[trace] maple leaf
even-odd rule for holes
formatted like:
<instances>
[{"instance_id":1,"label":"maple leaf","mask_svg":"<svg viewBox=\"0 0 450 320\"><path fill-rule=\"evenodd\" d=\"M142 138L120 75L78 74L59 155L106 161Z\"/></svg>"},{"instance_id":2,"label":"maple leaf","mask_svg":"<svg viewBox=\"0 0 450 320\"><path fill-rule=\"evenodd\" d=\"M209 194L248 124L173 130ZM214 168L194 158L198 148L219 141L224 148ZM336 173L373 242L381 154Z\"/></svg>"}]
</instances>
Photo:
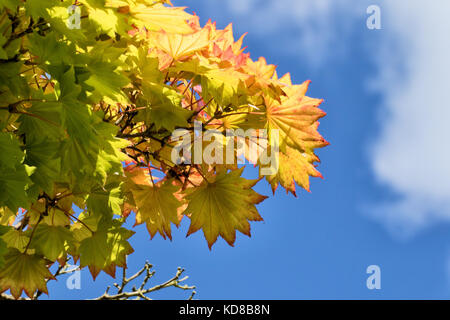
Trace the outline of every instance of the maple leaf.
<instances>
[{"instance_id":1,"label":"maple leaf","mask_svg":"<svg viewBox=\"0 0 450 320\"><path fill-rule=\"evenodd\" d=\"M247 89L245 86L245 82L249 79L250 75L239 71L233 68L224 68L220 67L215 63L204 57L197 55L190 60L185 62L178 62L173 68L174 70L193 73L197 75L201 76L202 97L205 102L213 98L217 103L225 106L229 104L240 105L240 101L247 95Z\"/></svg>"},{"instance_id":2,"label":"maple leaf","mask_svg":"<svg viewBox=\"0 0 450 320\"><path fill-rule=\"evenodd\" d=\"M67 247L72 246L74 241L73 236L69 229L61 226L57 226L49 225L45 223L40 223L36 228L32 243L32 247L36 249L38 253L40 253L45 257L52 261L56 261L57 259L65 257L67 254Z\"/></svg>"},{"instance_id":3,"label":"maple leaf","mask_svg":"<svg viewBox=\"0 0 450 320\"><path fill-rule=\"evenodd\" d=\"M220 172L216 175L210 175L198 188L188 189L185 192L185 198L188 202L188 206L183 214L189 215L191 222L187 236L201 229L202 229L210 249L217 239L219 235L223 237L229 245L233 246L236 238L236 230L250 237L250 225L248 221L263 221L255 206L268 197L259 194L251 189L259 180L248 180L241 177L243 168L228 172L224 171Z\"/></svg>"},{"instance_id":4,"label":"maple leaf","mask_svg":"<svg viewBox=\"0 0 450 320\"><path fill-rule=\"evenodd\" d=\"M79 258L79 248L80 244L83 240L92 236L98 229L99 224L102 219L102 215L98 214L94 214L86 212L83 212L79 214L76 222L70 225L70 229L73 234L75 240L74 245L70 250L72 255L74 256L76 260Z\"/></svg>"},{"instance_id":5,"label":"maple leaf","mask_svg":"<svg viewBox=\"0 0 450 320\"><path fill-rule=\"evenodd\" d=\"M172 132L177 127L185 127L188 125L187 120L192 114L192 112L181 107L181 95L174 89L168 86L160 85L156 85L152 83L143 83L143 91L150 97L149 106L138 115L137 119L144 120L148 123L151 123L155 125L156 129L160 129L162 127Z\"/></svg>"},{"instance_id":6,"label":"maple leaf","mask_svg":"<svg viewBox=\"0 0 450 320\"><path fill-rule=\"evenodd\" d=\"M46 208L46 201L43 199L41 199L32 204L30 209L25 214L28 219L30 225L38 225L38 221L42 221L42 223L54 226L58 226L65 227L70 224L70 215L73 214L72 201L71 197L67 197L62 199L58 203L56 207L52 208ZM46 215L42 215L41 212L46 212Z\"/></svg>"},{"instance_id":7,"label":"maple leaf","mask_svg":"<svg viewBox=\"0 0 450 320\"><path fill-rule=\"evenodd\" d=\"M230 69L213 69L205 72L202 78L202 86L210 95L214 97L216 101L222 105L239 104L238 102L239 96L245 95L244 83L248 78L249 76L243 73ZM204 99L207 99L206 94Z\"/></svg>"},{"instance_id":8,"label":"maple leaf","mask_svg":"<svg viewBox=\"0 0 450 320\"><path fill-rule=\"evenodd\" d=\"M133 45L129 45L127 52L127 61L131 66L132 68L136 68L138 71L136 75L142 80L148 83L156 84L157 83L161 83L163 79L163 75L158 68L159 64L158 58L149 55L149 47L145 46L137 47Z\"/></svg>"},{"instance_id":9,"label":"maple leaf","mask_svg":"<svg viewBox=\"0 0 450 320\"><path fill-rule=\"evenodd\" d=\"M46 283L46 279L52 279L54 278L46 266L45 260L39 255L22 253L15 249L10 249L9 252L5 256L5 266L0 271L0 292L3 292L9 289L14 298L18 299L24 291L31 299L37 290L48 294Z\"/></svg>"},{"instance_id":10,"label":"maple leaf","mask_svg":"<svg viewBox=\"0 0 450 320\"><path fill-rule=\"evenodd\" d=\"M20 251L23 252L30 239L29 236L30 232L26 232L19 230L14 229L16 228L11 228L1 236L2 240L6 243L7 247L11 248L15 248Z\"/></svg>"},{"instance_id":11,"label":"maple leaf","mask_svg":"<svg viewBox=\"0 0 450 320\"><path fill-rule=\"evenodd\" d=\"M30 137L25 149L26 153L25 163L36 168L36 169L30 177L34 184L31 188L36 189L42 188L48 193L53 193L54 182L56 181L60 173L61 160L58 154L59 149L61 146L60 142L52 139L38 138Z\"/></svg>"},{"instance_id":12,"label":"maple leaf","mask_svg":"<svg viewBox=\"0 0 450 320\"><path fill-rule=\"evenodd\" d=\"M318 108L322 101L305 96L310 81L306 81L301 85L291 85L290 75L287 75L279 80L284 82L288 85L282 89L286 92L287 96L281 97L281 103L273 99L265 97L266 113L266 127L270 130L275 129L279 130L280 145L279 162L279 169L277 173L266 177L272 187L274 193L279 183L289 191L296 195L295 186L295 182L300 186L309 191L309 176L316 177L322 177L320 173L315 169L314 162L320 161L318 157L314 154L314 149L323 147L329 144L318 132L317 128L319 124L318 120L327 114Z\"/></svg>"},{"instance_id":13,"label":"maple leaf","mask_svg":"<svg viewBox=\"0 0 450 320\"><path fill-rule=\"evenodd\" d=\"M194 33L185 35L186 34L175 34L164 31L154 35L153 40L155 46L170 56L172 60L164 59L167 61L181 61L194 54L194 53L203 49L209 45L209 29L205 28ZM160 70L164 70L171 62L164 65L160 65Z\"/></svg>"},{"instance_id":14,"label":"maple leaf","mask_svg":"<svg viewBox=\"0 0 450 320\"><path fill-rule=\"evenodd\" d=\"M0 157L0 165L6 169L14 169L18 163L22 162L24 158L24 153L21 151L18 140L10 133L0 132L0 153L3 157Z\"/></svg>"},{"instance_id":15,"label":"maple leaf","mask_svg":"<svg viewBox=\"0 0 450 320\"><path fill-rule=\"evenodd\" d=\"M115 10L111 8L105 8L105 6L111 6L111 3L104 3L92 1L84 1L83 5L84 4L88 10L89 22L93 22L98 33L101 34L102 32L106 33L109 37L114 37L116 33L119 34L126 32L131 28L126 22L125 18L121 14L121 10Z\"/></svg>"},{"instance_id":16,"label":"maple leaf","mask_svg":"<svg viewBox=\"0 0 450 320\"><path fill-rule=\"evenodd\" d=\"M15 211L20 207L28 207L27 193L26 191L31 183L29 177L33 172L32 168L26 166L22 166L18 165L15 170L11 170L7 171L3 169L0 172L0 204L1 206L5 205L12 210Z\"/></svg>"},{"instance_id":17,"label":"maple leaf","mask_svg":"<svg viewBox=\"0 0 450 320\"><path fill-rule=\"evenodd\" d=\"M99 185L93 187L87 198L86 203L89 210L93 212L99 212L111 214L117 214L121 211L121 207L123 203L123 198L122 187L123 183L116 177L114 180L114 176L107 181L105 186Z\"/></svg>"},{"instance_id":18,"label":"maple leaf","mask_svg":"<svg viewBox=\"0 0 450 320\"><path fill-rule=\"evenodd\" d=\"M158 231L162 237L172 239L171 232L171 222L177 226L179 225L181 218L178 214L178 208L183 204L174 195L179 188L171 183L171 181L159 182L152 185L136 185L136 187L131 190L137 208L136 219L136 226L145 222L152 239Z\"/></svg>"},{"instance_id":19,"label":"maple leaf","mask_svg":"<svg viewBox=\"0 0 450 320\"><path fill-rule=\"evenodd\" d=\"M193 30L186 21L193 19L193 16L184 11L185 7L166 7L160 4L156 4L150 7L143 4L130 7L130 14L135 18L132 22L139 27L144 27L148 30L155 31L163 30L170 33L177 33L181 34L192 33Z\"/></svg>"},{"instance_id":20,"label":"maple leaf","mask_svg":"<svg viewBox=\"0 0 450 320\"><path fill-rule=\"evenodd\" d=\"M0 132L0 206L7 206L10 210L15 211L20 207L27 206L27 193L26 191L31 184L31 180L29 178L34 169L23 164L24 154L20 148L18 140L12 134L8 133Z\"/></svg>"},{"instance_id":21,"label":"maple leaf","mask_svg":"<svg viewBox=\"0 0 450 320\"><path fill-rule=\"evenodd\" d=\"M113 63L109 63L102 61L99 59L94 59L86 66L90 73L90 77L84 82L93 88L93 94L96 94L98 100L107 97L109 102L118 102L127 103L128 99L121 89L123 87L129 83L129 79L116 71L116 67Z\"/></svg>"},{"instance_id":22,"label":"maple leaf","mask_svg":"<svg viewBox=\"0 0 450 320\"><path fill-rule=\"evenodd\" d=\"M316 99L305 96L310 81L306 81L300 86L293 88L294 92L286 97L282 97L281 102L265 97L267 126L269 131L273 129L278 129L280 138L280 150L286 145L299 149L305 152L309 152L317 148L327 146L328 142L316 131L319 124L317 120L325 116L327 114L317 107L322 103L322 99Z\"/></svg>"},{"instance_id":23,"label":"maple leaf","mask_svg":"<svg viewBox=\"0 0 450 320\"><path fill-rule=\"evenodd\" d=\"M267 65L267 63L264 57L261 57L255 62L250 59L248 59L247 63L245 68L252 74L254 74L259 81L260 81L262 85L267 86L268 84L268 80L272 79L273 76L275 72L276 66L274 65Z\"/></svg>"},{"instance_id":24,"label":"maple leaf","mask_svg":"<svg viewBox=\"0 0 450 320\"><path fill-rule=\"evenodd\" d=\"M102 270L111 276L115 277L116 266L126 268L126 256L135 251L127 241L135 232L126 229L120 226L121 224L118 220L114 220L112 226L108 227L104 226L96 231L92 232L92 235L82 240L79 248L80 258L80 267L88 266L94 280Z\"/></svg>"},{"instance_id":25,"label":"maple leaf","mask_svg":"<svg viewBox=\"0 0 450 320\"><path fill-rule=\"evenodd\" d=\"M213 49L214 44L223 51L227 50L231 46L234 53L237 54L241 53L243 50L241 49L243 40L246 34L242 35L240 39L236 43L234 40L233 27L232 23L228 24L223 30L217 29L215 21L213 22L209 19L205 26L205 28L211 29L210 30L211 49Z\"/></svg>"},{"instance_id":26,"label":"maple leaf","mask_svg":"<svg viewBox=\"0 0 450 320\"><path fill-rule=\"evenodd\" d=\"M279 167L276 173L272 175L267 175L266 178L271 185L274 194L279 183L285 188L287 192L292 192L296 197L296 192L295 183L309 192L310 191L310 187L309 177L318 177L322 178L322 176L313 163L319 161L318 157L312 153L305 153L287 146L284 152L279 152Z\"/></svg>"}]
</instances>

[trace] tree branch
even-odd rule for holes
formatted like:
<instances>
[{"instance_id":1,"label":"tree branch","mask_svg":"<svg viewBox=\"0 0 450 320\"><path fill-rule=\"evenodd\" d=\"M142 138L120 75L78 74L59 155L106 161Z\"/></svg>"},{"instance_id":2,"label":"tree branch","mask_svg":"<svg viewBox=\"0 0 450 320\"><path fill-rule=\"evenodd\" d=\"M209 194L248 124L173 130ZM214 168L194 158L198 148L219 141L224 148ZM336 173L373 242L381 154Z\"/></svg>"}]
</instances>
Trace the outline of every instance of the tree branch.
<instances>
[{"instance_id":1,"label":"tree branch","mask_svg":"<svg viewBox=\"0 0 450 320\"><path fill-rule=\"evenodd\" d=\"M129 278L126 278L126 271L123 272L121 286L116 283L113 284L117 291L115 294L109 294L110 287L107 288L104 294L94 299L95 300L127 300L133 298L137 300L141 299L148 300L152 300L148 296L150 293L171 287L177 288L183 290L192 290L191 294L188 299L191 300L196 293L194 290L196 286L191 286L182 283L189 278L186 276L182 278L181 277L185 270L179 267L174 277L162 283L146 289L145 287L150 279L154 276L155 272L151 270L153 266L147 262L146 262L144 267L135 274ZM140 277L145 271L145 275L139 287L133 286L130 291L124 291L126 285Z\"/></svg>"}]
</instances>

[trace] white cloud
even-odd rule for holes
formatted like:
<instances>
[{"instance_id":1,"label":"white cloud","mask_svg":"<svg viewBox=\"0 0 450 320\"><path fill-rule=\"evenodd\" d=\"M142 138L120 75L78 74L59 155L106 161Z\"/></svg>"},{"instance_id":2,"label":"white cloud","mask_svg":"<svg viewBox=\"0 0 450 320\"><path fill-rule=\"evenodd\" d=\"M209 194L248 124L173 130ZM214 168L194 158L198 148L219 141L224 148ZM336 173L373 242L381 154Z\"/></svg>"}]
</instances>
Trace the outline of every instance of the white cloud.
<instances>
[{"instance_id":1,"label":"white cloud","mask_svg":"<svg viewBox=\"0 0 450 320\"><path fill-rule=\"evenodd\" d=\"M390 37L384 43L386 53L377 58L380 71L379 88L384 97L380 121L382 128L381 134L374 142L371 154L373 170L378 180L396 192L399 196L398 200L380 205L376 211L377 217L387 221L391 227L410 233L436 221L450 220L450 86L450 43L449 39L450 31L450 2L443 0L434 2L416 1L386 1L383 6L384 26L385 32L390 32Z\"/></svg>"}]
</instances>

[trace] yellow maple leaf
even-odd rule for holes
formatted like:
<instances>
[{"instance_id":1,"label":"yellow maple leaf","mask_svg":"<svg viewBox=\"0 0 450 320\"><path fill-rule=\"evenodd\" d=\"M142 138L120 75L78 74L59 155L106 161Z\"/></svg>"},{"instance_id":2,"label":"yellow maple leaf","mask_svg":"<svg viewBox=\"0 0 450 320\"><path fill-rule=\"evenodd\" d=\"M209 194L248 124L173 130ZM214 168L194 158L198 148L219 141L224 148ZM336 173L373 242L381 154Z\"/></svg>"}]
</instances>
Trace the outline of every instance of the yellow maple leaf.
<instances>
[{"instance_id":1,"label":"yellow maple leaf","mask_svg":"<svg viewBox=\"0 0 450 320\"><path fill-rule=\"evenodd\" d=\"M159 182L153 185L137 185L131 191L138 210L136 214L136 226L145 222L152 239L158 231L162 237L172 239L171 232L171 222L177 226L178 226L182 216L178 216L178 208L183 204L174 195L179 188L171 183L170 181L165 181L165 183Z\"/></svg>"},{"instance_id":2,"label":"yellow maple leaf","mask_svg":"<svg viewBox=\"0 0 450 320\"><path fill-rule=\"evenodd\" d=\"M279 161L278 169L276 173L272 175L266 176L267 181L271 184L272 190L274 193L280 183L285 188L287 192L292 192L296 197L296 190L295 183L309 192L310 188L309 177L318 177L322 178L322 176L318 170L314 167L314 162L319 161L319 159L314 153L303 153L291 147L287 146L284 152L280 152L278 161Z\"/></svg>"},{"instance_id":3,"label":"yellow maple leaf","mask_svg":"<svg viewBox=\"0 0 450 320\"><path fill-rule=\"evenodd\" d=\"M193 31L187 21L193 19L192 15L184 11L185 7L167 7L161 4L156 4L152 6L148 6L140 3L139 5L130 7L130 14L135 18L133 21L138 28L144 27L148 30L153 31L158 31L163 30L169 33L177 33L181 34L192 33Z\"/></svg>"},{"instance_id":4,"label":"yellow maple leaf","mask_svg":"<svg viewBox=\"0 0 450 320\"><path fill-rule=\"evenodd\" d=\"M275 72L276 67L275 65L267 64L266 60L264 57L260 57L257 61L252 61L249 57L247 60L246 71L250 73L250 74L254 74L256 77L262 81L267 81L272 78Z\"/></svg>"},{"instance_id":5,"label":"yellow maple leaf","mask_svg":"<svg viewBox=\"0 0 450 320\"><path fill-rule=\"evenodd\" d=\"M209 29L205 28L191 34L183 34L169 33L164 30L156 34L153 34L151 39L154 41L154 45L161 50L170 56L174 60L182 60L188 57L198 51L203 49L209 45Z\"/></svg>"},{"instance_id":6,"label":"yellow maple leaf","mask_svg":"<svg viewBox=\"0 0 450 320\"><path fill-rule=\"evenodd\" d=\"M259 194L251 189L259 180L248 180L241 177L243 168L228 173L224 170L216 174L210 174L207 179L197 188L187 189L185 199L190 202L184 213L190 215L191 223L187 235L191 234L202 229L210 249L217 239L219 235L223 237L229 245L233 246L236 238L236 230L237 230L250 237L250 226L249 221L261 221L262 219L255 206L268 197Z\"/></svg>"}]
</instances>

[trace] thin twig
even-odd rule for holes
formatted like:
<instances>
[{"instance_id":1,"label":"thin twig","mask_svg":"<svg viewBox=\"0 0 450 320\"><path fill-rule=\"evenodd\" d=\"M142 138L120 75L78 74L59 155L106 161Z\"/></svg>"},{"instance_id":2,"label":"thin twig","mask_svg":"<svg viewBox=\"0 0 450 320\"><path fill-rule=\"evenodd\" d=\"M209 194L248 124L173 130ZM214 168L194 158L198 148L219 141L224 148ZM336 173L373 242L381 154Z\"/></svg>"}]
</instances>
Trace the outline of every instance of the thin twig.
<instances>
[{"instance_id":1,"label":"thin twig","mask_svg":"<svg viewBox=\"0 0 450 320\"><path fill-rule=\"evenodd\" d=\"M133 298L137 299L152 300L147 295L150 293L170 287L177 288L183 290L194 290L196 286L190 286L182 283L188 279L188 276L181 278L181 277L185 270L181 268L178 269L174 277L162 283L146 289L145 286L155 273L155 271L151 271L152 265L146 262L145 266L134 275L127 279L125 271L123 274L122 285L114 284L118 291L116 294L109 294L109 287L104 294L94 300L125 300ZM124 291L125 286L132 281L140 277L145 272L147 273L138 289L134 285L131 291ZM188 299L191 300L197 292L192 291Z\"/></svg>"}]
</instances>

